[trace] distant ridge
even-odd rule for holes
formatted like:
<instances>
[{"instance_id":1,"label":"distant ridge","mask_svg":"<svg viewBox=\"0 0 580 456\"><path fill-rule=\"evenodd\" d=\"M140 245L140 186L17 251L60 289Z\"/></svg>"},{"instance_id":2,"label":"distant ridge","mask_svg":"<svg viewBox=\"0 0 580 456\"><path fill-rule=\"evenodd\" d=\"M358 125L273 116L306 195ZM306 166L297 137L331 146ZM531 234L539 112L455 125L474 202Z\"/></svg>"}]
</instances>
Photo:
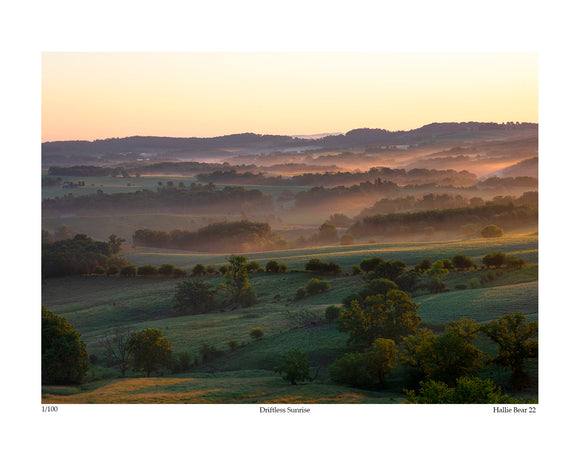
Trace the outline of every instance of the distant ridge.
<instances>
[{"instance_id":1,"label":"distant ridge","mask_svg":"<svg viewBox=\"0 0 580 456\"><path fill-rule=\"evenodd\" d=\"M42 157L43 165L57 164L63 162L115 159L151 154L158 156L170 155L187 159L212 156L225 158L234 154L248 154L302 147L331 148L389 145L412 144L456 134L500 130L538 130L538 123L516 123L451 122L447 123L433 123L410 131L390 131L382 129L361 128L351 130L346 133L312 135L307 136L264 135L252 133L235 134L210 138L185 138L150 136L135 136L123 138L113 138L90 141L58 141L42 143Z\"/></svg>"},{"instance_id":2,"label":"distant ridge","mask_svg":"<svg viewBox=\"0 0 580 456\"><path fill-rule=\"evenodd\" d=\"M529 129L538 127L538 123L527 123L511 122L499 124L495 123L469 122L450 122L446 123L432 123L413 130L403 131L391 131L383 129L360 128L351 130L345 134L341 133L325 133L310 135L265 135L253 133L241 133L207 138L203 137L175 137L153 136L135 136L120 138L99 139L92 141L82 140L48 141L41 144L46 145L53 145L74 144L78 145L106 143L145 143L151 145L162 145L166 147L184 147L196 144L210 144L227 143L233 145L240 145L255 142L269 141L314 140L323 140L327 138L346 137L356 137L362 140L381 139L396 137L413 136L425 134L434 135L452 134L464 131L485 131L505 129Z\"/></svg>"}]
</instances>

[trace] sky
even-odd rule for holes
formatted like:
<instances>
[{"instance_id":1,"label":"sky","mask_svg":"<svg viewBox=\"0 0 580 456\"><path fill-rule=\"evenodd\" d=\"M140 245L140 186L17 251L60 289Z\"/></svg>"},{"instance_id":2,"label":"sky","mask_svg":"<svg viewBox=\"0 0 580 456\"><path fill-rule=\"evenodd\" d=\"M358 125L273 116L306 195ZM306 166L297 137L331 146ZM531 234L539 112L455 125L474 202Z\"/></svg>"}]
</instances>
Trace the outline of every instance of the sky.
<instances>
[{"instance_id":1,"label":"sky","mask_svg":"<svg viewBox=\"0 0 580 456\"><path fill-rule=\"evenodd\" d=\"M41 141L88 140L135 136L210 137L249 132L262 134L311 135L326 133L343 133L356 128L382 128L388 130L410 130L434 122L478 121L483 122L538 122L538 53L532 52L43 52L41 60Z\"/></svg>"}]
</instances>

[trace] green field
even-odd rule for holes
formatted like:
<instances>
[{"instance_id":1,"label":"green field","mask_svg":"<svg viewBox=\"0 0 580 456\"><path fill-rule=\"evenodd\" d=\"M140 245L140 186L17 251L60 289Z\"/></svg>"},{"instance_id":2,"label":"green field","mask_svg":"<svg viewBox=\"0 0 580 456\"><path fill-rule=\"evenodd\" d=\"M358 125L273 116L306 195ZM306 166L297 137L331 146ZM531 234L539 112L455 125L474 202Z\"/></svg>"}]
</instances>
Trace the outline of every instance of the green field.
<instances>
[{"instance_id":1,"label":"green field","mask_svg":"<svg viewBox=\"0 0 580 456\"><path fill-rule=\"evenodd\" d=\"M468 317L482 323L514 311L521 311L531 320L538 320L538 301L537 234L487 240L479 239L451 242L380 244L295 250L248 255L249 260L258 260L263 266L270 258L283 262L296 271L279 274L260 273L250 274L250 282L258 294L259 303L251 308L189 316L176 315L172 307L177 279L102 277L72 277L48 279L42 285L42 299L45 306L71 323L87 344L89 354L96 356L97 362L90 370L88 382L79 387L43 387L43 402L102 403L397 403L404 401L405 371L398 367L388 381L387 388L379 391L361 390L333 384L328 377L327 366L348 351L346 334L338 332L334 325L325 323L301 326L300 319L306 315L311 319L322 318L326 306L340 304L343 297L364 285L363 277L348 275L325 277L333 287L327 292L294 302L295 291L313 276L300 270L309 258L337 261L346 271L363 259L377 255L389 260L403 260L410 266L427 257L433 261L463 253L479 262L484 254L499 250L525 259L530 265L521 271L503 271L478 289L455 289L486 271L454 272L444 279L451 291L446 293L414 296L424 323L440 330L447 321ZM132 374L124 379L119 378L118 372L105 367L99 362L104 352L99 342L105 333L115 327L127 327L133 331L149 327L160 329L172 344L173 352L186 352L196 358L203 343L211 344L226 354L208 364L199 364L189 372L145 379ZM293 347L307 351L316 376L314 382L291 387L272 371L280 363L282 355ZM198 263L207 264L225 263L225 256L163 251L141 251L126 256L135 265L172 263L177 266L189 268ZM250 329L260 326L264 331L264 339L256 341L249 336ZM480 336L479 347L490 355L496 347ZM537 398L537 385L519 395L528 399ZM227 345L233 338L240 346L232 352ZM495 370L495 378L506 377L506 370ZM215 277L206 279L217 286L223 279ZM530 364L530 371L537 376L537 362ZM482 375L489 375L490 367Z\"/></svg>"},{"instance_id":2,"label":"green field","mask_svg":"<svg viewBox=\"0 0 580 456\"><path fill-rule=\"evenodd\" d=\"M247 254L248 260L255 260L261 263L273 259L287 264L289 268L302 268L309 259L315 257L327 261L336 261L345 269L359 264L362 259L374 256L380 256L388 260L400 260L412 266L427 257L433 260L451 258L458 253L462 253L470 257L480 264L483 256L490 252L500 250L509 255L516 255L524 259L529 263L538 263L538 237L537 233L527 235L508 235L501 238L489 239L479 238L461 241L411 242L360 244L348 246L341 246L337 245L261 253ZM135 265L171 263L178 267L189 268L198 263L206 264L222 264L226 262L226 256L222 254L193 253L182 251L154 249L136 249L135 253L126 254L126 258Z\"/></svg>"}]
</instances>

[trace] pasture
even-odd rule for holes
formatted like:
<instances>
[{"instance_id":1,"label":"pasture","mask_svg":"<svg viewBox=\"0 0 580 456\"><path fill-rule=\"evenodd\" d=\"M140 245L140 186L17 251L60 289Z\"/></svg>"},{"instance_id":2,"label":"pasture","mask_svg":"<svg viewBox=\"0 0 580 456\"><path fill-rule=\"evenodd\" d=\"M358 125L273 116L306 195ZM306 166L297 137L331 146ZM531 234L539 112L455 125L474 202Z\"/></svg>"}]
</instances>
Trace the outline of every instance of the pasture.
<instances>
[{"instance_id":1,"label":"pasture","mask_svg":"<svg viewBox=\"0 0 580 456\"><path fill-rule=\"evenodd\" d=\"M464 283L485 271L454 272L444 279L451 290L447 293L415 296L423 323L440 331L448 321L468 316L482 323L514 311L522 311L531 322L538 319L537 234L493 239L476 239L464 241L337 246L251 254L247 258L263 265L271 259L286 263L292 271L284 273L250 273L250 282L258 296L258 304L248 308L197 315L177 315L173 309L175 288L180 279L103 277L92 276L55 278L43 281L42 302L50 310L67 319L81 335L94 359L87 383L79 387L43 386L43 403L400 403L404 401L405 372L403 368L396 368L383 390L363 390L333 384L328 377L328 365L350 350L345 343L348 336L323 320L325 307L339 304L344 297L363 286L364 278L350 274L323 277L331 283L331 290L296 301L294 297L297 288L304 285L313 275L301 270L310 257L336 261L348 272L351 266L375 255L390 260L402 260L410 266L427 257L433 261L463 252L479 263L484 254L499 250L525 259L530 264L521 271L506 271L476 289L455 289L455 285ZM121 380L117 371L104 366L101 340L111 329L125 327L133 331L149 328L160 329L171 343L174 353L187 353L196 360L202 346L207 343L224 353L209 363L197 362L189 371L178 374L164 373L162 377L144 378L132 373ZM135 265L169 263L188 269L198 263L218 265L225 262L225 256L139 249L125 256ZM272 371L284 354L294 347L307 352L315 378L314 382L291 387ZM477 345L489 355L497 348L481 336ZM484 368L485 375L494 375L497 380L506 377L505 369ZM264 338L256 341L250 337L250 330L257 327L263 328ZM537 385L517 396L530 399L537 398ZM220 276L203 279L216 286L223 280ZM531 371L537 376L537 362L530 364ZM231 349L231 340L237 341L237 348Z\"/></svg>"},{"instance_id":2,"label":"pasture","mask_svg":"<svg viewBox=\"0 0 580 456\"><path fill-rule=\"evenodd\" d=\"M457 241L407 242L360 244L346 246L336 245L247 254L248 260L264 263L272 259L286 264L290 269L301 268L311 258L315 257L327 261L334 261L340 264L345 270L360 263L364 258L379 256L389 260L400 260L412 266L427 257L433 261L450 258L461 252L481 264L481 259L485 254L499 250L509 255L515 255L524 259L529 263L538 263L538 233L523 235L507 235L501 238L487 239L479 238ZM145 248L138 248L124 256L135 265L170 263L183 268L189 268L198 263L206 264L225 264L225 255Z\"/></svg>"}]
</instances>

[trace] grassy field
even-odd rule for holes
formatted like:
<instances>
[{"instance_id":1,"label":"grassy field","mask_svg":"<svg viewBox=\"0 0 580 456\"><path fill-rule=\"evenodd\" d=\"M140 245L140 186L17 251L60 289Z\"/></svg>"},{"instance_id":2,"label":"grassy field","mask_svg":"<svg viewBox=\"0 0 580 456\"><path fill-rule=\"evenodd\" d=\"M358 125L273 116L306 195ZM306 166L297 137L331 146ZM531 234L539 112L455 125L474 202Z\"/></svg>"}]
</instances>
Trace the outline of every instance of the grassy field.
<instances>
[{"instance_id":1,"label":"grassy field","mask_svg":"<svg viewBox=\"0 0 580 456\"><path fill-rule=\"evenodd\" d=\"M459 253L465 254L481 265L481 258L488 253L500 250L509 255L515 255L524 259L529 263L538 263L538 233L524 235L511 235L493 239L478 238L460 241L414 242L359 244L348 246L336 245L260 253L247 254L248 259L264 263L272 259L285 263L288 267L301 269L309 259L315 257L327 261L337 261L345 270L367 258L374 256L380 256L388 260L400 260L412 266L427 257L434 261L438 259L449 259ZM140 248L124 256L135 265L170 263L183 268L191 268L197 263L218 265L226 263L226 255L218 254L195 253L183 251Z\"/></svg>"},{"instance_id":2,"label":"grassy field","mask_svg":"<svg viewBox=\"0 0 580 456\"><path fill-rule=\"evenodd\" d=\"M177 279L101 277L70 277L45 280L42 289L43 304L50 310L66 318L81 334L90 354L96 356L98 362L90 368L88 382L79 387L44 386L43 403L382 403L404 402L405 370L398 367L389 380L388 388L380 391L366 391L333 384L328 377L327 366L349 350L346 344L347 335L339 332L334 325L325 323L301 326L300 321L305 317L311 320L322 317L327 306L340 304L343 297L362 287L363 277L348 275L325 277L333 287L327 292L294 302L295 291L312 277L309 273L296 271L280 274L258 273L250 275L250 281L260 300L252 308L190 316L177 315L173 310L174 296ZM537 254L537 234L491 240L476 239L467 241L408 244L381 244L297 250L248 255L263 265L269 258L284 262L292 269L302 269L307 260L314 257L339 262L347 271L350 266L375 255L394 260L399 259L411 265L426 257L434 260L464 253L477 260L486 253L499 250L524 258L531 264L521 271L504 271L476 289L455 289L456 285L468 283L469 279L487 273L483 270L466 273L453 272L444 278L451 291L440 294L415 296L423 322L440 330L447 321L468 317L482 323L514 311L521 311L531 320L538 320L538 281ZM117 371L102 366L103 349L100 342L104 334L116 327L126 327L133 331L149 327L160 329L172 344L174 353L185 352L198 359L201 345L209 344L224 352L223 356L208 364L199 363L188 372L148 378L132 375L121 380ZM293 347L307 351L316 377L314 382L291 387L272 371L280 363L282 355ZM136 265L169 263L188 268L198 263L217 264L225 262L225 255L197 255L189 253L138 251L127 256ZM483 374L499 379L507 377L505 370L486 368ZM489 354L494 354L495 345L480 337L479 347ZM249 336L250 330L256 327L264 329L264 339L256 341ZM520 394L525 398L537 398L537 386ZM217 286L223 279L215 277L204 279ZM237 340L238 348L232 351L227 343L232 340ZM530 369L537 377L537 362L530 364Z\"/></svg>"}]
</instances>

